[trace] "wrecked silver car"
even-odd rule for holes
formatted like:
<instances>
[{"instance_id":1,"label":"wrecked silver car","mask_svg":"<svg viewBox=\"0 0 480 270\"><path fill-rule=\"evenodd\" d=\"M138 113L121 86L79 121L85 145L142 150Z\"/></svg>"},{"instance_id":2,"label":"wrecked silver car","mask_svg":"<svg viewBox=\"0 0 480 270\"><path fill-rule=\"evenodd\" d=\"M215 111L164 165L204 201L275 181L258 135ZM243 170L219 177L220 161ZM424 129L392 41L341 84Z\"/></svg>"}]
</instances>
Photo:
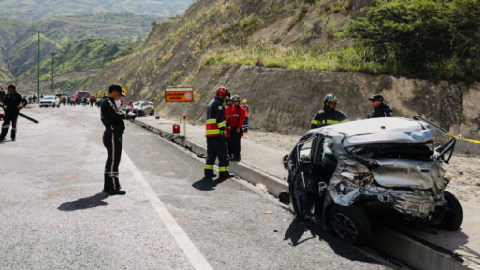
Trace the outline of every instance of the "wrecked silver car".
<instances>
[{"instance_id":1,"label":"wrecked silver car","mask_svg":"<svg viewBox=\"0 0 480 270\"><path fill-rule=\"evenodd\" d=\"M355 245L363 245L368 243L372 236L371 222L388 214L399 215L410 221L418 221L450 230L458 230L463 220L463 209L454 195L444 190L449 182L442 164L450 161L455 145L455 138L450 138L444 145L436 142L436 133L448 134L445 130L420 117L414 119L400 118L380 118L355 121L312 130L303 136L289 155L285 157L284 164L289 173L288 180L290 197L297 217L311 220L325 228L333 230L339 237Z\"/></svg>"}]
</instances>

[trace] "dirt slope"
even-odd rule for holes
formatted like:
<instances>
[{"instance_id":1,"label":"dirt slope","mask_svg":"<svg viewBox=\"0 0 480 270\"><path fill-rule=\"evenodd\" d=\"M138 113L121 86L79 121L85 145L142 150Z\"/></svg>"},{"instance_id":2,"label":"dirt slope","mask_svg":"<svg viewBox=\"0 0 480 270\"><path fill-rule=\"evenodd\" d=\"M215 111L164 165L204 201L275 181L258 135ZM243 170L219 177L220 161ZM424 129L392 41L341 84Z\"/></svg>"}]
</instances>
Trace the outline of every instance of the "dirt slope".
<instances>
[{"instance_id":1,"label":"dirt slope","mask_svg":"<svg viewBox=\"0 0 480 270\"><path fill-rule=\"evenodd\" d=\"M196 103L186 105L189 119L201 123L205 118L205 108L212 97L212 91L218 84L226 84L234 93L248 99L253 108L252 128L285 133L302 133L307 130L312 117L320 107L324 96L329 92L338 95L341 101L339 107L352 119L364 118L370 110L367 97L375 93L383 93L397 115L410 116L419 114L432 119L453 132L478 138L477 127L473 122L477 114L480 97L480 88L477 84L469 86L447 82L432 82L381 75L373 75L351 72L329 72L314 70L301 70L234 65L215 65L216 49L242 47L261 42L293 48L334 48L349 40L335 40L335 33L346 21L360 14L361 7L371 4L371 1L317 1L313 4L306 3L311 1L200 0L192 4L183 17L157 24L140 50L103 68L94 78L90 86L92 91L103 91L113 82L121 83L129 89L131 99L148 99L154 101L163 116L177 117L184 108L176 104L164 104L163 91L168 86L193 86L196 90Z\"/></svg>"}]
</instances>

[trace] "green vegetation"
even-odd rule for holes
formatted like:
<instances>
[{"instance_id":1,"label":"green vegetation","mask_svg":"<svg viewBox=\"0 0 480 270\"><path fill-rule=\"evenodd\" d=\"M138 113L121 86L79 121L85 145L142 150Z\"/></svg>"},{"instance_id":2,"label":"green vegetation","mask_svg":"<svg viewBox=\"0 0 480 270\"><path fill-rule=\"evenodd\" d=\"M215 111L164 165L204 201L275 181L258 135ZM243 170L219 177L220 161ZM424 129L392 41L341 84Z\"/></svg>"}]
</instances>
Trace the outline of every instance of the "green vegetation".
<instances>
[{"instance_id":1,"label":"green vegetation","mask_svg":"<svg viewBox=\"0 0 480 270\"><path fill-rule=\"evenodd\" d=\"M76 71L77 72L86 71L93 68L98 68L104 66L107 62L126 55L130 52L127 45L120 44L103 40L85 40L72 45L67 46L64 50L59 53L54 55L54 74L65 74ZM40 80L49 80L51 76L51 59L43 62L40 71Z\"/></svg>"},{"instance_id":2,"label":"green vegetation","mask_svg":"<svg viewBox=\"0 0 480 270\"><path fill-rule=\"evenodd\" d=\"M4 68L0 70L3 78L18 76L35 67L36 63L37 43L37 36L36 29L42 29L41 38L41 62L49 59L51 51L57 50L83 40L94 39L102 39L130 45L129 51L134 51L139 45L148 35L152 28L152 22L165 19L159 16L139 15L124 13L119 14L107 13L98 13L100 14L52 18L44 19L34 23L30 23L11 21L0 21L0 37L3 42L0 42L0 67L3 63ZM6 60L2 55L6 55L7 49L9 52L9 56ZM7 73L7 63L9 68Z\"/></svg>"},{"instance_id":3,"label":"green vegetation","mask_svg":"<svg viewBox=\"0 0 480 270\"><path fill-rule=\"evenodd\" d=\"M82 88L82 86L89 84L92 78L92 76L86 76L84 77L80 77L66 81L61 83L55 84L56 89L57 88L60 88L61 91L66 91L73 92L78 90Z\"/></svg>"},{"instance_id":4,"label":"green vegetation","mask_svg":"<svg viewBox=\"0 0 480 270\"><path fill-rule=\"evenodd\" d=\"M438 79L448 79L470 81L480 78L480 0L454 0L450 1L436 0L378 0L375 7L369 9L366 17L351 23L345 29L346 36L356 38L357 49L369 51L362 57L365 61L393 67L399 74Z\"/></svg>"},{"instance_id":5,"label":"green vegetation","mask_svg":"<svg viewBox=\"0 0 480 270\"><path fill-rule=\"evenodd\" d=\"M62 16L90 14L102 12L107 12L120 13L125 12L146 15L155 15L165 17L175 16L188 8L188 5L192 3L192 0L159 0L155 1L143 0L96 0L98 1L84 0L69 1L59 0L44 0L40 1L24 0L2 0L0 3L0 18L11 19L15 19L27 21L35 21L39 19Z\"/></svg>"},{"instance_id":6,"label":"green vegetation","mask_svg":"<svg viewBox=\"0 0 480 270\"><path fill-rule=\"evenodd\" d=\"M354 48L346 48L322 53L305 46L298 45L292 46L283 46L263 43L251 44L241 47L234 46L218 50L212 50L203 56L201 64L202 68L213 65L225 64L230 65L246 65L276 68L307 70L342 71L358 71L372 73L386 73L390 71L384 66L367 61L364 61Z\"/></svg>"}]
</instances>

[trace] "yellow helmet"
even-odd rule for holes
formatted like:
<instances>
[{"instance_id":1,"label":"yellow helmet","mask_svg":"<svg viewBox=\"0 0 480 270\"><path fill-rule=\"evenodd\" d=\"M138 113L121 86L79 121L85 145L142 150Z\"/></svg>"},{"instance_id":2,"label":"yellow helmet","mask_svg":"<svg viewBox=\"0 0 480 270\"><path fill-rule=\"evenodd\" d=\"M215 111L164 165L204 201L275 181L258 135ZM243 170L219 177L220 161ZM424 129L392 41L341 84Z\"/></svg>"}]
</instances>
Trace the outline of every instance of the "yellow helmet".
<instances>
[{"instance_id":1,"label":"yellow helmet","mask_svg":"<svg viewBox=\"0 0 480 270\"><path fill-rule=\"evenodd\" d=\"M245 103L248 103L246 99L245 99L241 102Z\"/></svg>"}]
</instances>

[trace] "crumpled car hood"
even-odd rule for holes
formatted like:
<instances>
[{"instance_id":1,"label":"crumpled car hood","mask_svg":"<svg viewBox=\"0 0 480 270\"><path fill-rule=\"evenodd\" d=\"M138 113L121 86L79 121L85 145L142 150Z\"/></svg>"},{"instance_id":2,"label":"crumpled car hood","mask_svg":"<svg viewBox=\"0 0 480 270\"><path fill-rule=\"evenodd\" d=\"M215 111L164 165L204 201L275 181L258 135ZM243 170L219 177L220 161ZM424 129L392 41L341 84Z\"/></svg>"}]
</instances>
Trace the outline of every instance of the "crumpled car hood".
<instances>
[{"instance_id":1,"label":"crumpled car hood","mask_svg":"<svg viewBox=\"0 0 480 270\"><path fill-rule=\"evenodd\" d=\"M434 131L430 129L428 130L424 130L413 132L405 132L393 131L352 136L345 139L343 143L343 147L348 147L358 145L376 143L374 144L383 143L423 143L431 140L434 136Z\"/></svg>"},{"instance_id":2,"label":"crumpled car hood","mask_svg":"<svg viewBox=\"0 0 480 270\"><path fill-rule=\"evenodd\" d=\"M392 188L403 188L420 189L424 190L428 189L443 190L445 186L443 178L445 174L445 170L435 162L431 161L403 160L401 159L379 159L377 162L379 167L372 172L377 183L382 186Z\"/></svg>"}]
</instances>

